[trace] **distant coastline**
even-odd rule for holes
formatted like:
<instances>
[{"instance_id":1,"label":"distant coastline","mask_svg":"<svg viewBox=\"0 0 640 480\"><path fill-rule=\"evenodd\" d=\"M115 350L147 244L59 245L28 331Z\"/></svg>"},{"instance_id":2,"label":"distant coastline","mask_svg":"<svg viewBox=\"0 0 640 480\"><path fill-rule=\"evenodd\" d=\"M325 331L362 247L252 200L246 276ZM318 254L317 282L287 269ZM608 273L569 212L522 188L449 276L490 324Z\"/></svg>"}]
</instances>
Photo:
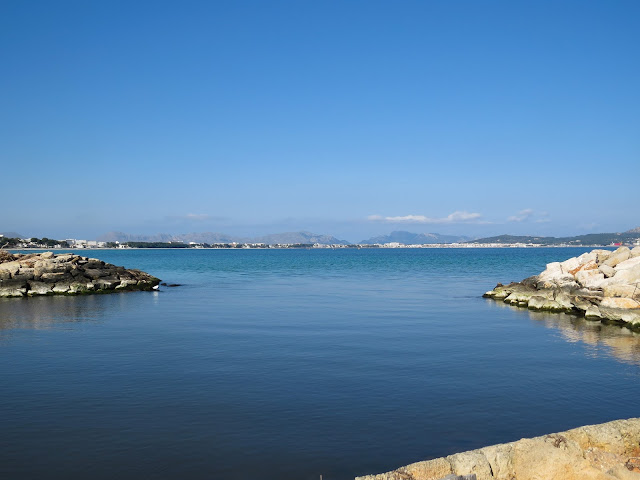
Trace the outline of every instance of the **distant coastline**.
<instances>
[{"instance_id":1,"label":"distant coastline","mask_svg":"<svg viewBox=\"0 0 640 480\"><path fill-rule=\"evenodd\" d=\"M308 250L312 249L335 250L343 250L347 249L356 250L387 249L487 249L492 248L509 249L520 248L524 249L537 248L618 248L618 245L584 245L566 244L544 245L510 244L485 244L472 243L468 244L435 244L413 245L386 245L382 244L366 245L355 244L345 245L285 245L251 246L240 245L236 246L200 246L196 247L190 246L160 246L152 247L148 246L98 247L53 247L54 250L71 250L75 251L98 250L264 250L289 249ZM51 250L51 248L37 247L10 247L7 251L34 250Z\"/></svg>"},{"instance_id":2,"label":"distant coastline","mask_svg":"<svg viewBox=\"0 0 640 480\"><path fill-rule=\"evenodd\" d=\"M398 248L520 248L565 247L597 248L626 246L631 247L640 246L640 227L625 232L588 234L569 237L551 237L524 235L503 235L473 239L461 236L443 235L435 233L414 233L403 231L394 231L387 235L376 236L356 243L339 239L330 235L316 234L307 231L281 233L252 238L243 238L210 232L172 235L165 234L149 235L133 235L120 232L113 232L104 235L95 240L70 239L56 240L45 237L41 238L27 237L12 232L12 236L0 234L0 249L133 249L137 248L168 249L310 249L314 248L333 249Z\"/></svg>"}]
</instances>

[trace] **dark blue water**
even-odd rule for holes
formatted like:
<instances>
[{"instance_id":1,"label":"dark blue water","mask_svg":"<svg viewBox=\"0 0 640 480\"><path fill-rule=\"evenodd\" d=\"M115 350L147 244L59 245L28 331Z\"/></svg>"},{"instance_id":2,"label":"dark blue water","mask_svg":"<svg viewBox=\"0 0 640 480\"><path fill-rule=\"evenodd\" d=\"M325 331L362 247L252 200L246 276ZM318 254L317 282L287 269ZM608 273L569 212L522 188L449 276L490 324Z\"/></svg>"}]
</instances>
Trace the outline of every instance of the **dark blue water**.
<instances>
[{"instance_id":1,"label":"dark blue water","mask_svg":"<svg viewBox=\"0 0 640 480\"><path fill-rule=\"evenodd\" d=\"M499 281L519 280L543 270L545 263L575 256L584 249L546 249L300 250L145 250L88 252L106 261L147 271L167 281L186 285L161 291L92 296L0 300L0 478L131 479L145 478L246 479L345 479L362 474L383 472L408 463L487 445L640 414L640 337L624 329L605 327L569 316L536 314L480 298Z\"/></svg>"}]
</instances>

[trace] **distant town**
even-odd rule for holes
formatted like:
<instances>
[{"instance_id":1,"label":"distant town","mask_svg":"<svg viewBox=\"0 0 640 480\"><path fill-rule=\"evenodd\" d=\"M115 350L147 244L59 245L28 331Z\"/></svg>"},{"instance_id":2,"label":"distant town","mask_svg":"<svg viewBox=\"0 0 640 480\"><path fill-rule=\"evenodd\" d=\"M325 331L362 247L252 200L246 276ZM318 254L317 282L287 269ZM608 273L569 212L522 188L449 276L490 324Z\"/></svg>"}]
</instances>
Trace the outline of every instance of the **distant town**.
<instances>
[{"instance_id":1,"label":"distant town","mask_svg":"<svg viewBox=\"0 0 640 480\"><path fill-rule=\"evenodd\" d=\"M410 244L398 242L349 244L345 243L326 244L322 243L245 243L239 242L209 243L187 242L183 241L153 242L131 241L126 242L73 239L56 240L45 237L41 238L24 238L10 237L0 234L0 248L5 249L133 249L137 248L194 249L321 249L360 249L383 248L526 248L549 247L616 247L624 245L632 247L640 245L640 235L622 238L618 241L584 243L580 240L574 240L563 242L551 242L547 239L555 237L543 237L538 241L507 241L515 238L507 235L491 238L492 242L485 239L474 241L443 243L418 243Z\"/></svg>"}]
</instances>

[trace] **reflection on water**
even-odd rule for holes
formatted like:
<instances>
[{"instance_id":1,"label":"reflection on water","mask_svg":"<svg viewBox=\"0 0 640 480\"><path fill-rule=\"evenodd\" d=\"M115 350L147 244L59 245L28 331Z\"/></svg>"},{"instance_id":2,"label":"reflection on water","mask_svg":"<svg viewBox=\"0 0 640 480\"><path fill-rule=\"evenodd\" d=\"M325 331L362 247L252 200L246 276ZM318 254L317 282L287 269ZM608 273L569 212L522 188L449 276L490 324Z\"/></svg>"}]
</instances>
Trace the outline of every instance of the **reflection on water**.
<instances>
[{"instance_id":1,"label":"reflection on water","mask_svg":"<svg viewBox=\"0 0 640 480\"><path fill-rule=\"evenodd\" d=\"M95 320L99 309L96 304L100 302L99 298L94 296L78 297L55 296L51 297L44 297L17 299L0 299L0 331L4 330L20 328L47 329L57 324Z\"/></svg>"},{"instance_id":2,"label":"reflection on water","mask_svg":"<svg viewBox=\"0 0 640 480\"><path fill-rule=\"evenodd\" d=\"M502 302L488 301L500 308L508 308L527 316L532 320L547 327L558 330L563 339L573 343L582 342L588 346L588 354L594 357L598 357L603 355L612 356L623 362L640 366L640 335L624 327L603 324L598 321L589 321L577 316L568 314L539 312L513 307Z\"/></svg>"},{"instance_id":3,"label":"reflection on water","mask_svg":"<svg viewBox=\"0 0 640 480\"><path fill-rule=\"evenodd\" d=\"M582 342L589 346L589 353L594 356L599 356L603 354L614 355L618 360L640 366L640 335L622 327L611 325L605 325L600 322L588 321L583 318L567 315L552 315L535 312L529 312L530 318L537 321L541 321L545 326L558 329L564 339L570 342Z\"/></svg>"},{"instance_id":4,"label":"reflection on water","mask_svg":"<svg viewBox=\"0 0 640 480\"><path fill-rule=\"evenodd\" d=\"M133 297L137 294L133 292L126 292L106 295L67 296L55 296L24 298L14 298L0 299L0 335L4 331L15 329L49 329L66 324L101 321L107 312L123 311L132 306ZM147 296L151 295L154 303L157 302L158 293L141 292Z\"/></svg>"},{"instance_id":5,"label":"reflection on water","mask_svg":"<svg viewBox=\"0 0 640 480\"><path fill-rule=\"evenodd\" d=\"M49 329L74 324L103 322L105 316L112 316L118 312L125 312L141 308L148 308L150 304L157 306L160 294L155 292L123 292L110 294L71 296L48 296L21 298L0 298L0 337L14 329ZM146 300L140 308L141 298Z\"/></svg>"}]
</instances>

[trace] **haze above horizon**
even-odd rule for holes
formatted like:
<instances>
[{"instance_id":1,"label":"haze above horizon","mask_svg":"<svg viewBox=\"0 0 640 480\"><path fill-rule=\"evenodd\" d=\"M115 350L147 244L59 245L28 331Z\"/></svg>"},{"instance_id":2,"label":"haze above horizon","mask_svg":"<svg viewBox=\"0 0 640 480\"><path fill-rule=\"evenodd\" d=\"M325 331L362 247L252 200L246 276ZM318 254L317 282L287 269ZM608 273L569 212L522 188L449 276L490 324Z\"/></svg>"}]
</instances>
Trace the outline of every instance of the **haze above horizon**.
<instances>
[{"instance_id":1,"label":"haze above horizon","mask_svg":"<svg viewBox=\"0 0 640 480\"><path fill-rule=\"evenodd\" d=\"M87 238L115 230L143 234L211 231L250 236L304 230L351 239L366 238L395 230L476 236L506 234L563 235L623 231L639 226L637 195L640 172L640 73L640 3L632 1L594 2L433 1L269 2L125 2L5 2L0 5L0 112L0 160L3 166L3 202L0 231L22 231L30 235Z\"/></svg>"}]
</instances>

